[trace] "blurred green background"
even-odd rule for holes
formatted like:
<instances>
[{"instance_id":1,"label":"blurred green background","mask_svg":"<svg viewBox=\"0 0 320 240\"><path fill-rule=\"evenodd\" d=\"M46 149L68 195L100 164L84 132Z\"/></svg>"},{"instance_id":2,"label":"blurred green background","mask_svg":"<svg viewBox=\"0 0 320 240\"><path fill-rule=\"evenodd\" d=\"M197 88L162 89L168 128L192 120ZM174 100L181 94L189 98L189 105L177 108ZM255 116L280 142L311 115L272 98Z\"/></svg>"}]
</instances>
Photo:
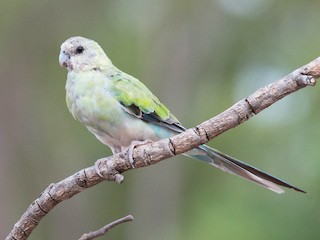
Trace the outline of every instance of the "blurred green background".
<instances>
[{"instance_id":1,"label":"blurred green background","mask_svg":"<svg viewBox=\"0 0 320 240\"><path fill-rule=\"evenodd\" d=\"M0 239L4 238L32 201L52 182L57 182L79 170L93 164L96 159L112 153L70 115L65 104L65 90L66 70L59 67L58 56L61 43L71 36L79 35L96 40L104 49L115 65L143 81L174 113L186 127L191 127L219 113L237 101L247 96L260 87L278 79L320 55L319 33L320 1L268 0L213 0L209 1L133 0L129 1L39 0L30 1L2 0L0 4L0 228ZM111 231L104 239L182 239L186 240L197 239L319 239L320 197L320 179L319 144L320 136L319 85L291 95L263 112L246 123L212 141L210 145L286 180L306 190L310 194L306 195L289 190L284 195L278 195L239 178L227 174L185 157L177 157L147 168L139 169L125 173L125 182L121 185L106 182L92 188L59 205L43 219L29 239L78 239L82 233L99 228L103 225L127 214L133 214L136 221L121 225Z\"/></svg>"}]
</instances>

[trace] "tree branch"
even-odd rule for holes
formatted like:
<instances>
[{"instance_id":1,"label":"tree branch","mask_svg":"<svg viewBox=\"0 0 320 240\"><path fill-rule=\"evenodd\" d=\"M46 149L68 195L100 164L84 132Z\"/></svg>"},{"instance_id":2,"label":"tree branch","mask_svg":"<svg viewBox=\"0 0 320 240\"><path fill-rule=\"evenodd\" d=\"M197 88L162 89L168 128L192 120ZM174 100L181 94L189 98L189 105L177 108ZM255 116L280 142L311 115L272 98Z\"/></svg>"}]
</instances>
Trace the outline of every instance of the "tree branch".
<instances>
[{"instance_id":1,"label":"tree branch","mask_svg":"<svg viewBox=\"0 0 320 240\"><path fill-rule=\"evenodd\" d=\"M124 217L114 221L115 222L110 223L99 229L98 230L83 234L79 240L91 240L105 235L109 230L118 225L129 221L133 221L134 219L132 215L128 215Z\"/></svg>"},{"instance_id":2,"label":"tree branch","mask_svg":"<svg viewBox=\"0 0 320 240\"><path fill-rule=\"evenodd\" d=\"M135 168L145 167L149 165L158 163L160 161L168 158L188 151L211 140L226 131L237 126L277 101L286 96L294 92L307 86L314 86L317 80L320 76L320 57L294 71L283 78L260 89L245 99L241 100L225 111L195 127L173 137L144 145L135 147L133 154L134 164ZM125 171L130 170L132 167L128 159L128 153L127 152L100 159L97 161L95 166L88 167L57 183L49 185L36 200L32 203L14 226L11 232L5 240L23 240L27 239L43 217L60 202L68 199L76 194L105 180L112 180L120 183L125 178L120 174Z\"/></svg>"}]
</instances>

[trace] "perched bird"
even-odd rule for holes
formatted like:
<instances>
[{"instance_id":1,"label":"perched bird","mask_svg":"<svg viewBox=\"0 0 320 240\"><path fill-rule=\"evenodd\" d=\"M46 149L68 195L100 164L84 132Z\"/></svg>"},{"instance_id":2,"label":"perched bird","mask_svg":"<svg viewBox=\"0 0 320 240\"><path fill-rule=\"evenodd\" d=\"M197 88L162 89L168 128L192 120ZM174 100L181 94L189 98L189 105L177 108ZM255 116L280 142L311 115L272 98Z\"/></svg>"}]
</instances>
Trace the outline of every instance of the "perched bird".
<instances>
[{"instance_id":1,"label":"perched bird","mask_svg":"<svg viewBox=\"0 0 320 240\"><path fill-rule=\"evenodd\" d=\"M68 108L74 118L78 120L105 145L109 146L114 154L119 152L126 148L147 140L155 141L173 136L186 130L164 104L141 82L137 79L123 72L114 66L98 43L92 40L81 37L71 37L62 44L59 59L60 65L66 67L68 71L66 86L66 100ZM237 175L271 190L277 193L282 193L285 191L277 185L293 189L300 192L304 191L247 164L227 155L205 145L202 145L184 154L185 155L209 164L229 173Z\"/></svg>"}]
</instances>

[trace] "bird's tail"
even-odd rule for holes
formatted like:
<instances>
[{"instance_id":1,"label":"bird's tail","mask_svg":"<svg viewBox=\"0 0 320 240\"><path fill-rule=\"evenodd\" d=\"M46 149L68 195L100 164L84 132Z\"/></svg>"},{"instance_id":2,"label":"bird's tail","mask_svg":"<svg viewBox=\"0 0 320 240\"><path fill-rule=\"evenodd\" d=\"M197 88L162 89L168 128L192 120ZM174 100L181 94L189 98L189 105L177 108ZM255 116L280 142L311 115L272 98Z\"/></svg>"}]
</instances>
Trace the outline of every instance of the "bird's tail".
<instances>
[{"instance_id":1,"label":"bird's tail","mask_svg":"<svg viewBox=\"0 0 320 240\"><path fill-rule=\"evenodd\" d=\"M306 192L282 180L260 170L254 167L247 164L216 150L205 145L202 145L184 154L193 158L207 163L224 171L244 178L250 181L258 184L275 192L280 194L285 191L277 185L293 189L300 192L306 193Z\"/></svg>"}]
</instances>

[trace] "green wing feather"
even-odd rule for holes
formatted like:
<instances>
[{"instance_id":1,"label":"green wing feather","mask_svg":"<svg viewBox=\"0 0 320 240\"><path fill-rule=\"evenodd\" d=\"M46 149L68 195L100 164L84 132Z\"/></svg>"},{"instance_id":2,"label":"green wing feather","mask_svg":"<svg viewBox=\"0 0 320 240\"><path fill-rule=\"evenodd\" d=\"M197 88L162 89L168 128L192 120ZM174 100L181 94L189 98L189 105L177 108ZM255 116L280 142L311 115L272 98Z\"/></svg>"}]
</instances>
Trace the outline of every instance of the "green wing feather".
<instances>
[{"instance_id":1,"label":"green wing feather","mask_svg":"<svg viewBox=\"0 0 320 240\"><path fill-rule=\"evenodd\" d=\"M166 122L171 124L174 123L180 123L174 115L170 113L169 109L163 104L159 100L144 84L137 79L129 75L124 73L120 71L110 77L114 84L114 94L116 99L120 102L133 114L137 116L148 115L152 116L158 120Z\"/></svg>"}]
</instances>

